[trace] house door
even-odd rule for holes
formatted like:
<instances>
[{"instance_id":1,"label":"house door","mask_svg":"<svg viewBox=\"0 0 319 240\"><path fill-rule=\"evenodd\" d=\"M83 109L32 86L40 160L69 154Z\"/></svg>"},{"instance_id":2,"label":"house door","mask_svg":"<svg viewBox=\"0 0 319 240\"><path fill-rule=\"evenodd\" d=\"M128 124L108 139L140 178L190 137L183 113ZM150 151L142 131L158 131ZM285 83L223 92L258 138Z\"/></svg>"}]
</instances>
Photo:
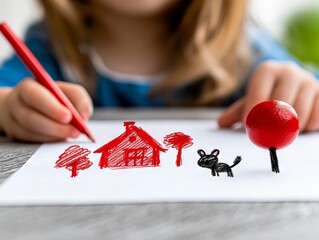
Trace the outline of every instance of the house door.
<instances>
[{"instance_id":1,"label":"house door","mask_svg":"<svg viewBox=\"0 0 319 240\"><path fill-rule=\"evenodd\" d=\"M136 149L125 149L124 158L124 162L125 166L143 166L143 162L145 158L145 153L146 155L147 148L138 148Z\"/></svg>"}]
</instances>

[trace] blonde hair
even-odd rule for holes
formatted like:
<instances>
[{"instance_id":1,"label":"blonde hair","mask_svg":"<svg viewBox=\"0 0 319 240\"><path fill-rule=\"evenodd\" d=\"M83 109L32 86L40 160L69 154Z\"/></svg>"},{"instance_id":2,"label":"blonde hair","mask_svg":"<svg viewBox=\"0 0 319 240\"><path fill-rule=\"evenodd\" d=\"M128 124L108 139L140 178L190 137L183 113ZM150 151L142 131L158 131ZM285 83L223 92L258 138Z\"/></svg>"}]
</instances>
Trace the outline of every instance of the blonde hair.
<instances>
[{"instance_id":1,"label":"blonde hair","mask_svg":"<svg viewBox=\"0 0 319 240\"><path fill-rule=\"evenodd\" d=\"M247 70L250 61L244 35L244 23L246 19L246 10L247 0L198 0L194 1L182 1L181 13L177 16L181 19L175 19L176 26L172 35L175 56L173 60L173 65L168 74L162 82L154 87L151 95L162 94L173 105L216 105L223 98L230 94L239 84ZM85 49L86 36L92 22L89 6L90 0L40 0L45 10L45 18L50 29L52 42L56 53L59 59L65 61L76 75L80 83L92 93L94 89L94 69ZM190 85L197 85L191 96L178 100L175 96L176 91L181 90Z\"/></svg>"}]
</instances>

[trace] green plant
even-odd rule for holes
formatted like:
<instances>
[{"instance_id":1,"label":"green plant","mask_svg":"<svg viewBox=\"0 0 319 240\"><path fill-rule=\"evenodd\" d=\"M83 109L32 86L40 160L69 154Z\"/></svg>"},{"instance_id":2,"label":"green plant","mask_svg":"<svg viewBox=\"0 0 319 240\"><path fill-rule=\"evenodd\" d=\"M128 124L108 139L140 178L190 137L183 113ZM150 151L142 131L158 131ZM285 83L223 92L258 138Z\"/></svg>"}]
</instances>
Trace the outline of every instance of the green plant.
<instances>
[{"instance_id":1,"label":"green plant","mask_svg":"<svg viewBox=\"0 0 319 240\"><path fill-rule=\"evenodd\" d=\"M291 16L287 22L286 27L284 31L283 38L283 43L288 50L296 57L304 63L309 66L314 68L319 69L319 6L314 6L312 7L308 7L304 9L300 10Z\"/></svg>"}]
</instances>

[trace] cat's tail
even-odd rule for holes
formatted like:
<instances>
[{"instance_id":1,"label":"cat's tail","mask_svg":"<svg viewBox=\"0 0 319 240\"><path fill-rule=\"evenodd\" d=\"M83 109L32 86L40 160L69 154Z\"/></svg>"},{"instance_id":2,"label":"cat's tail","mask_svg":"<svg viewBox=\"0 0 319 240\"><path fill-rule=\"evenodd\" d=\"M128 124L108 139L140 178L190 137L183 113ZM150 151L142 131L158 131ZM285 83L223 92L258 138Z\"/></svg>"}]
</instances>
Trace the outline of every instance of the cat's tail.
<instances>
[{"instance_id":1,"label":"cat's tail","mask_svg":"<svg viewBox=\"0 0 319 240\"><path fill-rule=\"evenodd\" d=\"M229 167L232 168L240 163L242 159L241 156L237 156L233 163L234 164Z\"/></svg>"}]
</instances>

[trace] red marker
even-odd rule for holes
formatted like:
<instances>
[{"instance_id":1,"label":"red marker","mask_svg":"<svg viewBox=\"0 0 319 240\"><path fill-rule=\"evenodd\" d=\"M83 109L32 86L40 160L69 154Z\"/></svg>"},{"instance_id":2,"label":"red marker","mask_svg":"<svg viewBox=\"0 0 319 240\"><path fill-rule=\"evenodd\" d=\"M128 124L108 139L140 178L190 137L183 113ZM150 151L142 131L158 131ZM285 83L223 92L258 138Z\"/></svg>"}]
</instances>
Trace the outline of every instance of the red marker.
<instances>
[{"instance_id":1,"label":"red marker","mask_svg":"<svg viewBox=\"0 0 319 240\"><path fill-rule=\"evenodd\" d=\"M72 119L70 123L73 126L82 133L84 133L91 141L95 142L94 138L83 120L80 115L69 100L64 94L51 77L46 71L37 59L30 50L18 36L16 36L6 23L0 23L0 30L14 48L18 56L19 56L26 66L34 76L38 82L50 91L59 101L62 104L69 109L72 115Z\"/></svg>"}]
</instances>

